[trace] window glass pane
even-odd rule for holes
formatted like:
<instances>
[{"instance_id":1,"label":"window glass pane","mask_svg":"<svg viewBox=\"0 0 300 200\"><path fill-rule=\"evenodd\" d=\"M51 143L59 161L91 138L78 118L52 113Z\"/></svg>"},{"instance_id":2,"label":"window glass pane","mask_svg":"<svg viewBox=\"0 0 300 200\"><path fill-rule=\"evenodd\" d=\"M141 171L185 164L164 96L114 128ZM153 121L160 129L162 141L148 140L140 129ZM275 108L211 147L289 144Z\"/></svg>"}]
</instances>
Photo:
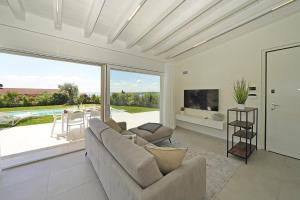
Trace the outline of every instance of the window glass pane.
<instances>
[{"instance_id":1,"label":"window glass pane","mask_svg":"<svg viewBox=\"0 0 300 200\"><path fill-rule=\"evenodd\" d=\"M101 111L97 112L100 108L100 88L101 70L100 66L96 66L39 58L0 53L0 135L1 155L5 156L38 149L60 145L67 145L71 143L81 141L84 145L84 129L87 125L87 120L92 117L99 117ZM72 114L75 112L79 112L79 114Z\"/></svg>"},{"instance_id":2,"label":"window glass pane","mask_svg":"<svg viewBox=\"0 0 300 200\"><path fill-rule=\"evenodd\" d=\"M127 122L127 128L133 128L148 122L153 122L160 123L160 76L132 72L128 72L115 70L110 70L110 95L111 117L118 122L124 121Z\"/></svg>"}]
</instances>

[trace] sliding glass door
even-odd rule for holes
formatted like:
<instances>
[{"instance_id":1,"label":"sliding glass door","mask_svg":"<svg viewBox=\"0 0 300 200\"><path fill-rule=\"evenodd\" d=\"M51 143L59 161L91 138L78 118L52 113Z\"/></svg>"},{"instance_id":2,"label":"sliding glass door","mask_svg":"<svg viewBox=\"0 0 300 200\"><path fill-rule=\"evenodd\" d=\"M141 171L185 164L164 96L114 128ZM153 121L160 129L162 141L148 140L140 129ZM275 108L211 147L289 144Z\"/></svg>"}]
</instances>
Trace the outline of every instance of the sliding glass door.
<instances>
[{"instance_id":1,"label":"sliding glass door","mask_svg":"<svg viewBox=\"0 0 300 200\"><path fill-rule=\"evenodd\" d=\"M50 58L41 58L19 55L0 53L0 156L2 160L2 166L5 168L82 149L85 147L84 134L84 128L88 127L88 120L92 118L106 119L110 117L119 122L127 122L127 129L139 126L148 122L160 123L161 81L160 75L148 74L143 71L136 72L113 69L106 65L101 66L54 60Z\"/></svg>"},{"instance_id":2,"label":"sliding glass door","mask_svg":"<svg viewBox=\"0 0 300 200\"><path fill-rule=\"evenodd\" d=\"M156 75L133 72L123 71L112 69L110 72L110 117L119 122L123 121L127 122L127 128L129 129L143 124L149 122L153 122L160 123L160 76Z\"/></svg>"},{"instance_id":3,"label":"sliding glass door","mask_svg":"<svg viewBox=\"0 0 300 200\"><path fill-rule=\"evenodd\" d=\"M88 119L96 117L100 119L101 101L101 67L92 65L75 63L41 58L0 53L0 142L2 159L25 155L24 153L34 153L33 159L41 158L36 154L40 151L44 151L42 155L47 155L47 150L51 149L49 156L53 156L55 149L60 149L56 152L65 153L84 148L84 128L88 126ZM27 161L20 159L23 163Z\"/></svg>"}]
</instances>

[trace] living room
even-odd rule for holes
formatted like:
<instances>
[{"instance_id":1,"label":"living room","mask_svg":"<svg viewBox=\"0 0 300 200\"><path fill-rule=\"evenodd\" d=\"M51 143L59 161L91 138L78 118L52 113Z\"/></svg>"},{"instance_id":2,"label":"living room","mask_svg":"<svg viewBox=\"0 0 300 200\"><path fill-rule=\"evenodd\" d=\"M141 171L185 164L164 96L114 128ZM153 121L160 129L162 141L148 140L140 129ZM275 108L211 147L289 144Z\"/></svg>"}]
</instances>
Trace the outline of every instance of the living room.
<instances>
[{"instance_id":1,"label":"living room","mask_svg":"<svg viewBox=\"0 0 300 200\"><path fill-rule=\"evenodd\" d=\"M67 126L72 113L84 112L83 122L84 126L80 143L69 142L56 145L68 139L68 135L56 136L50 138L57 144L7 156L1 154L8 148L19 148L27 142L27 146L42 143L38 135L47 134L46 143L50 135L50 129L38 129L36 138L26 137L25 126L0 127L0 195L1 199L150 199L191 199L223 200L228 199L300 199L300 158L298 121L300 113L298 68L300 61L300 2L296 0L232 0L228 1L216 0L203 1L171 0L161 2L148 0L93 0L74 2L63 0L32 1L8 0L0 3L0 55L15 56L14 62L20 57L28 58L29 66L36 59L59 62L68 64L82 65L81 76L88 72L88 65L100 73L93 73L97 79L96 86L86 87L100 94L99 103L90 102L88 107L82 103L64 103L63 108L57 121L53 118L44 125L49 127L58 122ZM36 78L22 82L21 75L22 69L34 77L35 71L18 64L16 79L7 82L11 67L0 56L0 89L12 84L25 86L30 81L34 82L31 89L58 89L43 84ZM0 103L0 121L6 116L5 110L21 109L28 111L28 106L5 107ZM22 140L5 140L7 134L24 135ZM67 77L59 67L51 73ZM81 125L74 121L76 127L81 130ZM45 76L50 74L44 65ZM75 76L75 71L69 70L70 74ZM28 134L33 130L28 126ZM69 107L76 107L71 112ZM92 116L94 110L97 114Z\"/></svg>"}]
</instances>

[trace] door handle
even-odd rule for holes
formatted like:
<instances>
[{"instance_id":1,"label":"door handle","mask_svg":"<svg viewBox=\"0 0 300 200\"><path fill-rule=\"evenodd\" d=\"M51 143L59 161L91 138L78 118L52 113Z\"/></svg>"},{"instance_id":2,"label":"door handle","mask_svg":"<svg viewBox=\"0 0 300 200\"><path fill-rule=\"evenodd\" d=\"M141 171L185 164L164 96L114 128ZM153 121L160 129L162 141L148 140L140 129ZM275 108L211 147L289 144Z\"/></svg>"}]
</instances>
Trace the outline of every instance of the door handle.
<instances>
[{"instance_id":1,"label":"door handle","mask_svg":"<svg viewBox=\"0 0 300 200\"><path fill-rule=\"evenodd\" d=\"M280 105L278 104L272 103L271 105L271 109L272 111L277 109Z\"/></svg>"}]
</instances>

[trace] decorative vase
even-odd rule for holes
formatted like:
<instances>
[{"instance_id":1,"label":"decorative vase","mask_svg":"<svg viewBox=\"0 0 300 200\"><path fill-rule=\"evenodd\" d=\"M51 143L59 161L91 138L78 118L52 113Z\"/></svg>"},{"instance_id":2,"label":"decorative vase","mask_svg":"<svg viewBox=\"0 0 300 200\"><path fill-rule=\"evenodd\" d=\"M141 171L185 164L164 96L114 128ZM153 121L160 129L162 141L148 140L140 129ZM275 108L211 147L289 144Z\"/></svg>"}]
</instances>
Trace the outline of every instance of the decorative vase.
<instances>
[{"instance_id":1,"label":"decorative vase","mask_svg":"<svg viewBox=\"0 0 300 200\"><path fill-rule=\"evenodd\" d=\"M238 104L237 107L239 110L244 110L245 108L245 104Z\"/></svg>"}]
</instances>

